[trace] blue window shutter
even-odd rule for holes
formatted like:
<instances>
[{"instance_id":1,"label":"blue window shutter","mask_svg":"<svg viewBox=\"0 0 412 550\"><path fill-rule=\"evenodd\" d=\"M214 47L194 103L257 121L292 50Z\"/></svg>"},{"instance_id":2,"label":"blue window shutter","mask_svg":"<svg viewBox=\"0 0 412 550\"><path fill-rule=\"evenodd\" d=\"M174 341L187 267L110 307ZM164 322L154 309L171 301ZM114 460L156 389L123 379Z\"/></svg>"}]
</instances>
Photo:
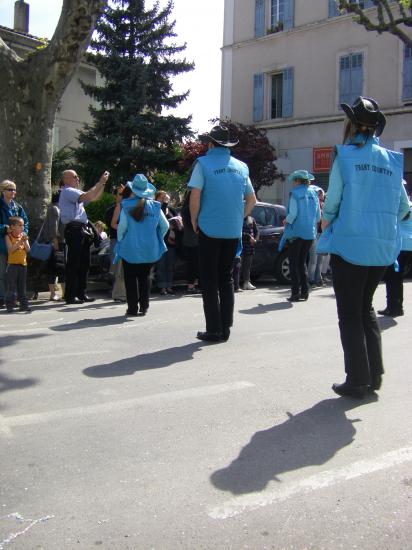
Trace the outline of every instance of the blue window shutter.
<instances>
[{"instance_id":1,"label":"blue window shutter","mask_svg":"<svg viewBox=\"0 0 412 550\"><path fill-rule=\"evenodd\" d=\"M330 18L335 17L340 15L340 14L336 0L329 0L329 16Z\"/></svg>"},{"instance_id":2,"label":"blue window shutter","mask_svg":"<svg viewBox=\"0 0 412 550\"><path fill-rule=\"evenodd\" d=\"M283 79L282 102L282 117L293 117L293 92L294 72L293 67L288 67L283 72Z\"/></svg>"},{"instance_id":3,"label":"blue window shutter","mask_svg":"<svg viewBox=\"0 0 412 550\"><path fill-rule=\"evenodd\" d=\"M261 37L265 35L265 0L255 0L255 37L257 38Z\"/></svg>"},{"instance_id":4,"label":"blue window shutter","mask_svg":"<svg viewBox=\"0 0 412 550\"><path fill-rule=\"evenodd\" d=\"M364 0L364 9L368 9L369 8L374 7L374 5L373 0Z\"/></svg>"},{"instance_id":5,"label":"blue window shutter","mask_svg":"<svg viewBox=\"0 0 412 550\"><path fill-rule=\"evenodd\" d=\"M260 74L254 74L253 85L253 121L258 122L263 120L263 113L264 91L264 76L261 72Z\"/></svg>"},{"instance_id":6,"label":"blue window shutter","mask_svg":"<svg viewBox=\"0 0 412 550\"><path fill-rule=\"evenodd\" d=\"M403 69L403 82L402 99L407 100L412 99L412 46L405 46L404 50Z\"/></svg>"},{"instance_id":7,"label":"blue window shutter","mask_svg":"<svg viewBox=\"0 0 412 550\"><path fill-rule=\"evenodd\" d=\"M339 104L344 103L350 103L351 97L351 80L350 55L340 57L339 82Z\"/></svg>"},{"instance_id":8,"label":"blue window shutter","mask_svg":"<svg viewBox=\"0 0 412 550\"><path fill-rule=\"evenodd\" d=\"M358 97L362 95L363 89L363 53L357 53L355 54L351 54L351 103Z\"/></svg>"},{"instance_id":9,"label":"blue window shutter","mask_svg":"<svg viewBox=\"0 0 412 550\"><path fill-rule=\"evenodd\" d=\"M283 22L283 26L284 30L292 28L294 25L294 0L284 0L284 7Z\"/></svg>"}]
</instances>

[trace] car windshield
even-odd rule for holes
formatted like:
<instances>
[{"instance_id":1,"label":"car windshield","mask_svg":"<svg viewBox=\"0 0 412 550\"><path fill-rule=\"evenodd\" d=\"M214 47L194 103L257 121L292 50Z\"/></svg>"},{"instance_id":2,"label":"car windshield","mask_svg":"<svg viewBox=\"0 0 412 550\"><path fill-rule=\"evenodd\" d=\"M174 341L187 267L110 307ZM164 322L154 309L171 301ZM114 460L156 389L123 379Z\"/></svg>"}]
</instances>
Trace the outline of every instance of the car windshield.
<instances>
[{"instance_id":1,"label":"car windshield","mask_svg":"<svg viewBox=\"0 0 412 550\"><path fill-rule=\"evenodd\" d=\"M254 207L251 213L251 215L255 220L258 225L263 226L267 225L266 219L265 208L262 206L260 206L259 205Z\"/></svg>"}]
</instances>

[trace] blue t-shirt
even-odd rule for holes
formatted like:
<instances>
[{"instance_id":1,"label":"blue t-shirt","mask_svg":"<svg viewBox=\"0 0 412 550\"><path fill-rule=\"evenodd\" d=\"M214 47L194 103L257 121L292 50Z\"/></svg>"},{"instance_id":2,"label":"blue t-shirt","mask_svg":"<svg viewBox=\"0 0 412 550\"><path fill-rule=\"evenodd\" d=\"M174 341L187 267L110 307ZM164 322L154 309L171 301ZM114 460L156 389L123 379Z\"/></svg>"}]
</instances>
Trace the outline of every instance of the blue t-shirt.
<instances>
[{"instance_id":1,"label":"blue t-shirt","mask_svg":"<svg viewBox=\"0 0 412 550\"><path fill-rule=\"evenodd\" d=\"M255 194L248 173L248 169L245 164L230 156L230 150L222 147L211 148L202 160L197 162L192 173L188 186L202 190L198 223L200 230L208 236L214 238L223 238L232 239L241 238L244 214L244 196Z\"/></svg>"},{"instance_id":2,"label":"blue t-shirt","mask_svg":"<svg viewBox=\"0 0 412 550\"><path fill-rule=\"evenodd\" d=\"M74 221L78 221L87 224L88 220L86 212L83 203L79 201L79 197L83 195L84 191L74 188L68 187L64 187L61 191L59 199L59 205L61 221L64 225Z\"/></svg>"}]
</instances>

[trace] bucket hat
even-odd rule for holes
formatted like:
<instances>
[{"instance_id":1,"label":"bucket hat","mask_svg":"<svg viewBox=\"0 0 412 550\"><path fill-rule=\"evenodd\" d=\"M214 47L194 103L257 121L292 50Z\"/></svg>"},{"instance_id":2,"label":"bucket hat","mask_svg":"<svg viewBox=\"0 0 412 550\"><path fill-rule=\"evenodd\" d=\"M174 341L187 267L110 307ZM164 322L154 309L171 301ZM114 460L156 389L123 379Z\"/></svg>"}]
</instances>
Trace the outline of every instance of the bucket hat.
<instances>
[{"instance_id":1,"label":"bucket hat","mask_svg":"<svg viewBox=\"0 0 412 550\"><path fill-rule=\"evenodd\" d=\"M128 181L127 185L137 197L144 198L153 198L156 191L156 189L147 179L143 174L136 174L132 181Z\"/></svg>"},{"instance_id":2,"label":"bucket hat","mask_svg":"<svg viewBox=\"0 0 412 550\"><path fill-rule=\"evenodd\" d=\"M199 140L204 143L207 143L211 141L225 147L232 147L238 144L240 140L234 140L234 141L230 139L230 132L228 127L223 125L215 125L210 131L203 134L199 135Z\"/></svg>"},{"instance_id":3,"label":"bucket hat","mask_svg":"<svg viewBox=\"0 0 412 550\"><path fill-rule=\"evenodd\" d=\"M295 170L295 171L291 173L288 177L288 181L291 182L296 179L303 179L308 181L312 181L316 178L310 173L306 170Z\"/></svg>"},{"instance_id":4,"label":"bucket hat","mask_svg":"<svg viewBox=\"0 0 412 550\"><path fill-rule=\"evenodd\" d=\"M380 136L386 124L386 118L380 110L378 103L371 98L359 96L354 102L352 106L345 103L341 103L341 107L349 119L356 124L368 127L374 129L376 136Z\"/></svg>"}]
</instances>

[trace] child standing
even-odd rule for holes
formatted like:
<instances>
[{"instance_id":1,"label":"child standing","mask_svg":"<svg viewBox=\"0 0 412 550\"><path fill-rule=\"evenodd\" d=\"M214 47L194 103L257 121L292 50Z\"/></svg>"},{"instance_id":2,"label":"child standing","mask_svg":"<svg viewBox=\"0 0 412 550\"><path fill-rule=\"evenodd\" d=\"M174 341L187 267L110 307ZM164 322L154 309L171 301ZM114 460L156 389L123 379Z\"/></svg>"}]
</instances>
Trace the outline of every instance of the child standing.
<instances>
[{"instance_id":1,"label":"child standing","mask_svg":"<svg viewBox=\"0 0 412 550\"><path fill-rule=\"evenodd\" d=\"M8 224L8 233L5 238L8 254L8 264L6 270L6 307L8 313L12 313L15 305L15 300L16 292L20 305L20 311L31 311L28 302L26 291L27 265L27 254L30 249L27 236L24 232L24 220L19 217L10 217Z\"/></svg>"},{"instance_id":2,"label":"child standing","mask_svg":"<svg viewBox=\"0 0 412 550\"><path fill-rule=\"evenodd\" d=\"M254 290L257 288L250 282L251 272L251 268L255 251L255 247L259 237L259 231L256 222L253 217L249 215L244 218L242 233L242 243L241 272L240 277L243 282L243 290Z\"/></svg>"}]
</instances>

